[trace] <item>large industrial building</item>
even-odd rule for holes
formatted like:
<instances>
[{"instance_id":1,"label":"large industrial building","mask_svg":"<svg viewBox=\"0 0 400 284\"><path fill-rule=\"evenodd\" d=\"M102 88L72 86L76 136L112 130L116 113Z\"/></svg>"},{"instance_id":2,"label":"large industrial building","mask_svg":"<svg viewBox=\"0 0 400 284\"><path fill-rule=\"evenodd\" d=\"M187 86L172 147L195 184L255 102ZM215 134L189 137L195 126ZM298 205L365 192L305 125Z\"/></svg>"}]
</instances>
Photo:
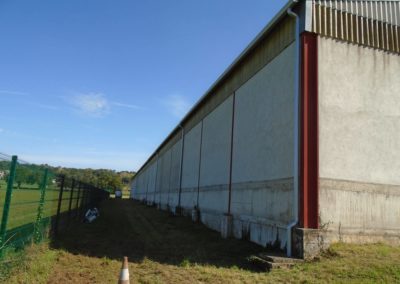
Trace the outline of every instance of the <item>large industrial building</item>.
<instances>
[{"instance_id":1,"label":"large industrial building","mask_svg":"<svg viewBox=\"0 0 400 284\"><path fill-rule=\"evenodd\" d=\"M260 245L280 248L289 254L308 258L331 242L378 242L400 243L400 1L311 1L289 1L284 7L201 98L139 170L133 182L131 194L133 198L172 212L189 216L220 232L222 236L247 239Z\"/></svg>"}]
</instances>

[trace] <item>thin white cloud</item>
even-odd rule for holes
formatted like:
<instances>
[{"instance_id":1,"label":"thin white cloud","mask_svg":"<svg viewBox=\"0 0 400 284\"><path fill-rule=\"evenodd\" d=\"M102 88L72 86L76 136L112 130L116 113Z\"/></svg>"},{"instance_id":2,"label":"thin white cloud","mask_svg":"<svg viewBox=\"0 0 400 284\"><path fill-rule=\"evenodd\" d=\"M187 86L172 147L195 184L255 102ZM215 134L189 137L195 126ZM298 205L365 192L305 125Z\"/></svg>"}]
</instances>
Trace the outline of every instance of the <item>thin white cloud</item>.
<instances>
[{"instance_id":1,"label":"thin white cloud","mask_svg":"<svg viewBox=\"0 0 400 284\"><path fill-rule=\"evenodd\" d=\"M179 118L181 118L187 113L191 106L191 104L187 99L186 97L179 95L171 95L167 97L167 98L164 102L167 107L168 107L168 111L173 115Z\"/></svg>"},{"instance_id":2,"label":"thin white cloud","mask_svg":"<svg viewBox=\"0 0 400 284\"><path fill-rule=\"evenodd\" d=\"M9 90L0 90L0 94L3 95L8 95L23 96L28 96L31 94L24 92Z\"/></svg>"},{"instance_id":3,"label":"thin white cloud","mask_svg":"<svg viewBox=\"0 0 400 284\"><path fill-rule=\"evenodd\" d=\"M143 108L137 105L123 103L117 102L112 102L113 107L114 106L126 108L138 110Z\"/></svg>"},{"instance_id":4,"label":"thin white cloud","mask_svg":"<svg viewBox=\"0 0 400 284\"><path fill-rule=\"evenodd\" d=\"M97 117L103 116L109 113L110 108L110 104L105 96L101 93L88 93L86 94L78 94L68 98L69 103L78 111L86 115Z\"/></svg>"},{"instance_id":5,"label":"thin white cloud","mask_svg":"<svg viewBox=\"0 0 400 284\"><path fill-rule=\"evenodd\" d=\"M101 93L94 93L80 93L73 95L69 97L60 97L68 102L74 109L80 113L91 116L96 117L101 117L109 114L114 107L131 109L132 110L140 110L145 108L134 104L130 104L117 101L113 101L108 99L105 94ZM46 105L41 105L44 107Z\"/></svg>"}]
</instances>

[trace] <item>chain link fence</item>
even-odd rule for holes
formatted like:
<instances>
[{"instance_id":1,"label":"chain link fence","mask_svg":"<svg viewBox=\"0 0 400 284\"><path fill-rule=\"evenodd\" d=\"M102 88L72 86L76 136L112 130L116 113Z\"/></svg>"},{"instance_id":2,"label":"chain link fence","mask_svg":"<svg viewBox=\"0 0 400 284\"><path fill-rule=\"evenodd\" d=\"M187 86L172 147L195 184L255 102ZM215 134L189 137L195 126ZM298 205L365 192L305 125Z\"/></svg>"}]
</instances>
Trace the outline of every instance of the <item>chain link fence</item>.
<instances>
[{"instance_id":1,"label":"chain link fence","mask_svg":"<svg viewBox=\"0 0 400 284\"><path fill-rule=\"evenodd\" d=\"M14 156L10 156L0 153L0 263L6 261L8 255L23 248L29 243L39 243L51 235L55 237L71 225L73 220L82 220L87 209L95 207L103 200L109 197L109 192L91 185L64 175L58 175L44 166L34 165L21 160Z\"/></svg>"}]
</instances>

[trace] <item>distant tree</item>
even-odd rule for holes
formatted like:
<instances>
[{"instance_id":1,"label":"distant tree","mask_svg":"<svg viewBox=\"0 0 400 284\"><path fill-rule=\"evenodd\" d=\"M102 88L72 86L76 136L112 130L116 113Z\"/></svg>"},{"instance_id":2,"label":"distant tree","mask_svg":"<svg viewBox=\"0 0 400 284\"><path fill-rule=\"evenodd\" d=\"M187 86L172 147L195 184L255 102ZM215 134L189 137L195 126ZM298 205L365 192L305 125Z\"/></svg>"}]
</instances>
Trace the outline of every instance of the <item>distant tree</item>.
<instances>
[{"instance_id":1,"label":"distant tree","mask_svg":"<svg viewBox=\"0 0 400 284\"><path fill-rule=\"evenodd\" d=\"M123 176L121 179L122 183L125 185L129 184L131 180L132 179L126 176Z\"/></svg>"},{"instance_id":2,"label":"distant tree","mask_svg":"<svg viewBox=\"0 0 400 284\"><path fill-rule=\"evenodd\" d=\"M27 174L25 183L32 185L37 184L39 185L41 182L41 177L40 172L36 171L31 171Z\"/></svg>"},{"instance_id":3,"label":"distant tree","mask_svg":"<svg viewBox=\"0 0 400 284\"><path fill-rule=\"evenodd\" d=\"M49 170L48 184L52 184L55 179L57 184L61 181L56 177L63 174L70 179L72 178L104 189L113 190L119 188L126 190L130 187L130 183L135 173L126 171L121 172L117 172L113 170L101 169L79 169L73 168L53 167L44 165L25 164L17 166L17 170L15 178L15 183L19 189L24 184L34 185L35 184L39 185L42 181L44 170L47 166ZM0 169L3 167L8 170L10 164L9 162L5 163L0 161Z\"/></svg>"},{"instance_id":4,"label":"distant tree","mask_svg":"<svg viewBox=\"0 0 400 284\"><path fill-rule=\"evenodd\" d=\"M29 172L29 170L25 167L17 167L16 171L15 180L14 180L17 185L17 188L20 189L22 183L26 183L28 178Z\"/></svg>"}]
</instances>

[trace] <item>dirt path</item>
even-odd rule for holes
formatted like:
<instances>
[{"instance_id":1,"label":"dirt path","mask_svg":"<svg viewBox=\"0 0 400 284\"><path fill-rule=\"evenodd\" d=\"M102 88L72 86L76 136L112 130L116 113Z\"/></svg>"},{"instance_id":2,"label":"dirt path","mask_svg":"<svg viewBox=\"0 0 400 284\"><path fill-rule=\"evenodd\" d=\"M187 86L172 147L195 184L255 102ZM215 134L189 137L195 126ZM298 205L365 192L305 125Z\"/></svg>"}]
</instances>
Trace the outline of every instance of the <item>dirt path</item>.
<instances>
[{"instance_id":1,"label":"dirt path","mask_svg":"<svg viewBox=\"0 0 400 284\"><path fill-rule=\"evenodd\" d=\"M93 224L77 224L71 229L62 234L62 238L53 244L54 248L61 250L56 263L49 283L115 283L119 272L121 259L125 255L129 256L132 278L144 281L148 278L150 282L162 279L168 282L178 280L182 282L190 282L202 279L202 271L193 271L188 274L185 268L193 263L223 268L233 267L246 269L250 272L257 268L250 265L247 259L250 255L259 252L261 248L250 243L236 240L221 240L219 234L210 230L199 224L194 224L189 219L182 217L174 217L167 213L134 202L130 200L109 200L102 205L100 218Z\"/></svg>"}]
</instances>

